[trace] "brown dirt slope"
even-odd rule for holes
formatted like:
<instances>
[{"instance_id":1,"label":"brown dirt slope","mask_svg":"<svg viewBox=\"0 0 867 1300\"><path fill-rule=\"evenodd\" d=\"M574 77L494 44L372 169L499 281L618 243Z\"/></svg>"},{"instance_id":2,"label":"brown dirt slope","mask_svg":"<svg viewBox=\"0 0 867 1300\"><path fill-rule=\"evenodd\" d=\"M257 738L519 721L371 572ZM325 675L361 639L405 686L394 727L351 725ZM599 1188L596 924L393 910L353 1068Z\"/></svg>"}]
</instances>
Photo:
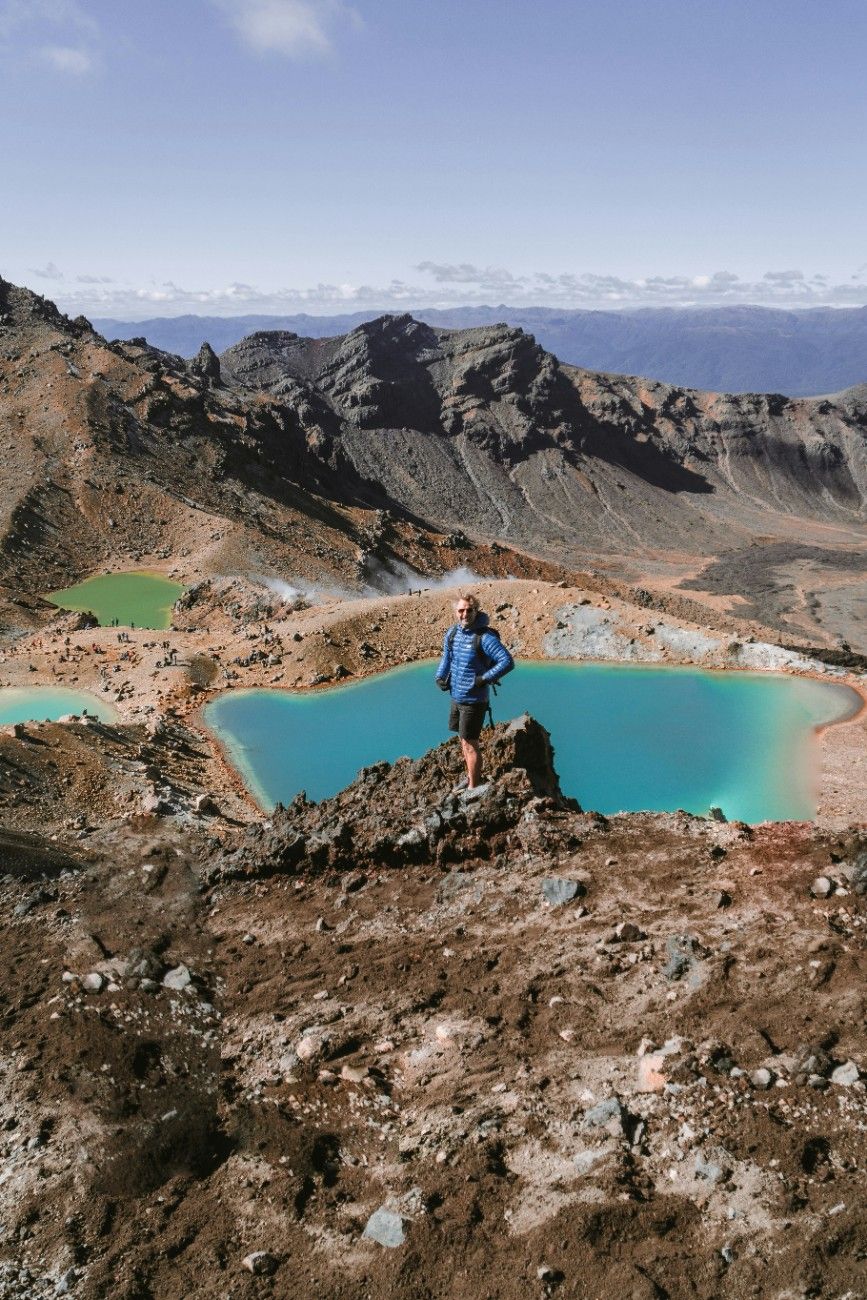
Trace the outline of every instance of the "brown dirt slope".
<instances>
[{"instance_id":1,"label":"brown dirt slope","mask_svg":"<svg viewBox=\"0 0 867 1300\"><path fill-rule=\"evenodd\" d=\"M47 879L2 881L0 1048L3 1070L0 1294L48 1298L61 1283L82 1300L267 1296L513 1297L834 1298L862 1293L867 1244L860 1198L867 1152L865 953L867 862L863 833L828 834L799 823L750 829L677 815L601 818L561 799L545 733L529 720L485 737L490 789L475 799L451 790L459 764L453 743L412 764L379 765L322 806L296 805L221 848L193 826L140 817L93 832Z\"/></svg>"}]
</instances>

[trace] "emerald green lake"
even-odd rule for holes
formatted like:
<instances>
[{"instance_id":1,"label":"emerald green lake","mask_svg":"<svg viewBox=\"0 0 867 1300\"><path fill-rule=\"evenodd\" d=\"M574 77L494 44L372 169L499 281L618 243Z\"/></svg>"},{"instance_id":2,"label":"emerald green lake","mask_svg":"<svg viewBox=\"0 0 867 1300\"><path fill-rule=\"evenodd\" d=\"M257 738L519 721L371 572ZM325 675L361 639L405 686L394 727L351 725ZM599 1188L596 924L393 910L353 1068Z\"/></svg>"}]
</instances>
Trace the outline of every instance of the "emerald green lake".
<instances>
[{"instance_id":1,"label":"emerald green lake","mask_svg":"<svg viewBox=\"0 0 867 1300\"><path fill-rule=\"evenodd\" d=\"M730 818L746 821L809 819L815 815L816 726L850 717L860 709L860 697L848 687L788 676L601 664L523 663L504 682L492 709L498 722L528 711L550 730L562 789L588 809L603 812L682 809L703 815L715 804ZM230 692L207 705L204 719L225 745L231 759L263 807L289 802L300 789L317 801L347 786L362 766L403 755L417 757L447 738L448 698L434 687L432 663L421 663L325 691L307 693L261 690Z\"/></svg>"},{"instance_id":2,"label":"emerald green lake","mask_svg":"<svg viewBox=\"0 0 867 1300\"><path fill-rule=\"evenodd\" d=\"M185 589L182 585L155 574L143 572L123 572L92 577L69 588L48 593L46 599L63 608L93 613L101 625L106 626L117 620L118 625L128 627L132 626L153 629L166 629L170 627L172 606Z\"/></svg>"},{"instance_id":3,"label":"emerald green lake","mask_svg":"<svg viewBox=\"0 0 867 1300\"><path fill-rule=\"evenodd\" d=\"M118 717L114 708L86 692L60 688L38 687L29 688L7 687L0 689L0 725L7 725L19 722L55 720L67 714L81 714L85 711L103 722L112 722Z\"/></svg>"}]
</instances>

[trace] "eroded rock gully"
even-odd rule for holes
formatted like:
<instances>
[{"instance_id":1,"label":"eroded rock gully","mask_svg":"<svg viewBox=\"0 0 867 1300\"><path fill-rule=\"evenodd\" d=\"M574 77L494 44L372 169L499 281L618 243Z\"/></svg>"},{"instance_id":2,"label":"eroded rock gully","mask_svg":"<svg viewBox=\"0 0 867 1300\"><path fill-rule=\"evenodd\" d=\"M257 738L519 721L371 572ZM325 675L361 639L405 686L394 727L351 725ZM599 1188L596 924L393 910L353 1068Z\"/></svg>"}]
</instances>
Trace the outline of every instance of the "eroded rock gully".
<instances>
[{"instance_id":1,"label":"eroded rock gully","mask_svg":"<svg viewBox=\"0 0 867 1300\"><path fill-rule=\"evenodd\" d=\"M837 1297L862 1291L867 1248L862 1192L867 1150L865 1018L867 845L863 829L834 834L795 822L750 828L677 814L600 817L561 797L545 732L528 719L485 735L489 788L476 798L452 790L460 767L454 741L413 762L373 766L333 800L294 805L217 843L202 826L138 814L64 843L27 842L28 862L0 883L2 1150L0 1295L108 1297L431 1296Z\"/></svg>"}]
</instances>

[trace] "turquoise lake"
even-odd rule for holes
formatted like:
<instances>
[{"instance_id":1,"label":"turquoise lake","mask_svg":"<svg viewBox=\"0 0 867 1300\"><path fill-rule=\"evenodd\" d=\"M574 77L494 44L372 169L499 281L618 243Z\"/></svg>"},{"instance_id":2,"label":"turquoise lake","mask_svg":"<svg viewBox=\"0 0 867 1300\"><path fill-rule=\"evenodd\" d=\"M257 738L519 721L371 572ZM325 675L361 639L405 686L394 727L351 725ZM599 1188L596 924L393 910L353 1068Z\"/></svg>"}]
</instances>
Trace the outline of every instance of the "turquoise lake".
<instances>
[{"instance_id":1,"label":"turquoise lake","mask_svg":"<svg viewBox=\"0 0 867 1300\"><path fill-rule=\"evenodd\" d=\"M60 688L38 687L29 688L8 687L0 689L0 725L7 725L19 722L54 720L68 714L80 714L84 711L102 721L109 722L116 720L117 714L114 708L86 692Z\"/></svg>"},{"instance_id":2,"label":"turquoise lake","mask_svg":"<svg viewBox=\"0 0 867 1300\"><path fill-rule=\"evenodd\" d=\"M848 687L788 676L599 664L522 663L505 680L492 704L496 722L529 712L550 730L562 789L586 809L603 812L683 809L700 815L719 805L730 820L756 821L812 818L815 814L816 726L855 715L861 698ZM418 757L447 738L448 697L433 686L433 662L404 667L351 684L308 694L266 689L226 693L204 709L206 723L224 744L231 759L263 808L287 802L301 789L317 802L345 787L363 765L400 756Z\"/></svg>"}]
</instances>

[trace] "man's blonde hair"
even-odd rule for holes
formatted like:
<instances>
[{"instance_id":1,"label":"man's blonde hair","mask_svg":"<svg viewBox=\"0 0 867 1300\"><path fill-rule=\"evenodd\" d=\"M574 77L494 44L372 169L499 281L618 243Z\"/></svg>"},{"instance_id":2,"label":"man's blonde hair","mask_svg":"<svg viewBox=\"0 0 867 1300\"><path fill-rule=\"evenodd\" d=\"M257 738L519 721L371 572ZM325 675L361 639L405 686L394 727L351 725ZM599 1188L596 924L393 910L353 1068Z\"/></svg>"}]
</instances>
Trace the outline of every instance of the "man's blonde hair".
<instances>
[{"instance_id":1,"label":"man's blonde hair","mask_svg":"<svg viewBox=\"0 0 867 1300\"><path fill-rule=\"evenodd\" d=\"M460 593L454 603L454 607L463 602L467 604L474 610L478 610L480 606L479 598L473 593Z\"/></svg>"}]
</instances>

